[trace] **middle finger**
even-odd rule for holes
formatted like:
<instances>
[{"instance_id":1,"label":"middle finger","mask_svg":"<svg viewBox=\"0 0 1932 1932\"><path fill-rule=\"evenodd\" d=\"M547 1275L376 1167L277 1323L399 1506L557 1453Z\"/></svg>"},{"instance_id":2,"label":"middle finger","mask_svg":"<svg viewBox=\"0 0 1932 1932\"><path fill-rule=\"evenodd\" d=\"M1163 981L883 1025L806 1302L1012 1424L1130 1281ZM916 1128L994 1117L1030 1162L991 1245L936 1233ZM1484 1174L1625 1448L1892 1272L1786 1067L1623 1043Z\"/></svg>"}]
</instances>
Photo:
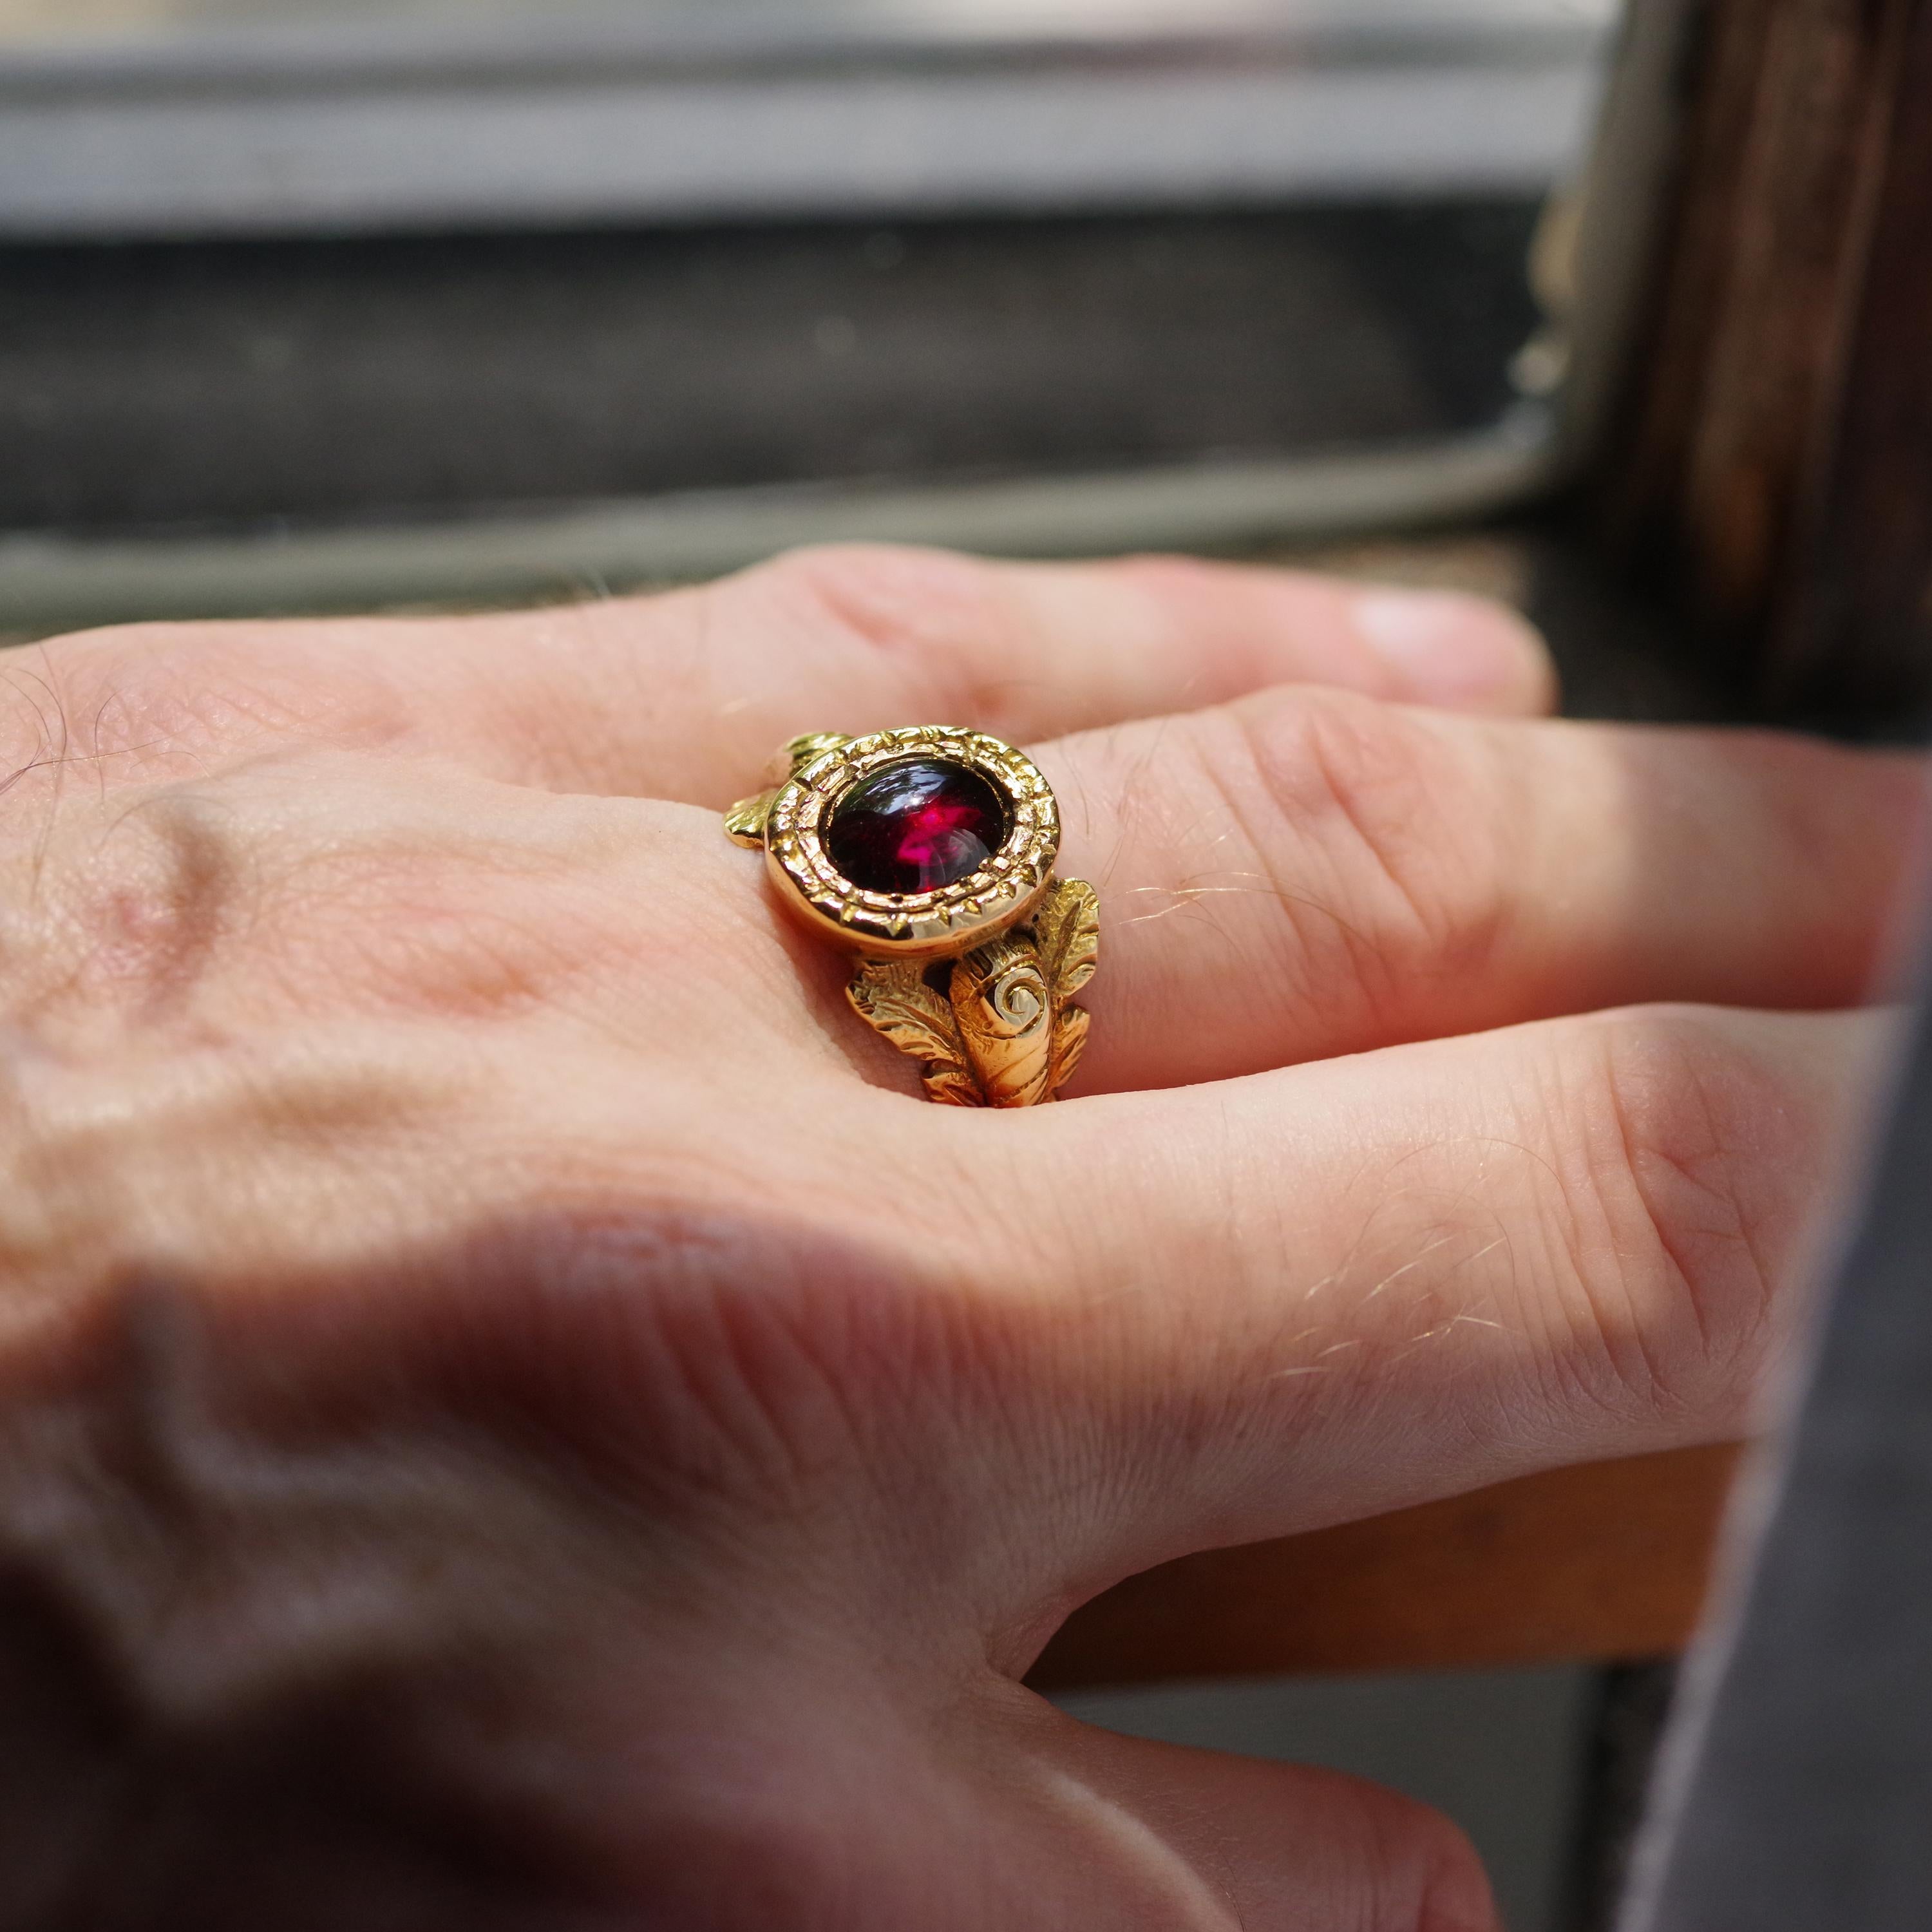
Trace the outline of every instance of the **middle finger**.
<instances>
[{"instance_id":1,"label":"middle finger","mask_svg":"<svg viewBox=\"0 0 1932 1932\"><path fill-rule=\"evenodd\" d=\"M1558 1015L1659 1000L1802 1010L1855 1004L1868 995L1924 798L1919 760L1766 734L1468 719L1300 688L1276 691L1197 713L1066 739L1036 754L1059 796L1066 831L1060 871L1095 884L1103 908L1103 972L1084 996L1095 1025L1076 1092L1172 1086Z\"/></svg>"}]
</instances>

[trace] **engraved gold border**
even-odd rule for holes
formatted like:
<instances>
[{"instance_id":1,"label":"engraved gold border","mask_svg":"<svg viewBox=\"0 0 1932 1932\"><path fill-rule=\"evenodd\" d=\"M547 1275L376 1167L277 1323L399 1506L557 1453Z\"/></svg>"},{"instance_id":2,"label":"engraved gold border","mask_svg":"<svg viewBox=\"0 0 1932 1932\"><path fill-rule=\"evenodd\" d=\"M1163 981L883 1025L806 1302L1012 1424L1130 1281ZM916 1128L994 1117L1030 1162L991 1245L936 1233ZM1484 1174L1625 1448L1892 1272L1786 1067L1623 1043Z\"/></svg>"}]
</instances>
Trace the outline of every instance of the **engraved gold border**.
<instances>
[{"instance_id":1,"label":"engraved gold border","mask_svg":"<svg viewBox=\"0 0 1932 1932\"><path fill-rule=\"evenodd\" d=\"M765 844L770 874L788 903L809 924L854 950L875 957L938 958L968 952L1029 916L1048 887L1060 845L1060 826L1057 804L1045 777L1024 754L989 734L956 728L929 726L878 732L824 753L798 771L772 799L765 824ZM851 787L889 764L921 756L944 758L967 766L988 779L1006 800L1010 821L1006 840L986 866L948 887L921 895L890 895L863 890L839 874L826 853L822 836L826 815Z\"/></svg>"}]
</instances>

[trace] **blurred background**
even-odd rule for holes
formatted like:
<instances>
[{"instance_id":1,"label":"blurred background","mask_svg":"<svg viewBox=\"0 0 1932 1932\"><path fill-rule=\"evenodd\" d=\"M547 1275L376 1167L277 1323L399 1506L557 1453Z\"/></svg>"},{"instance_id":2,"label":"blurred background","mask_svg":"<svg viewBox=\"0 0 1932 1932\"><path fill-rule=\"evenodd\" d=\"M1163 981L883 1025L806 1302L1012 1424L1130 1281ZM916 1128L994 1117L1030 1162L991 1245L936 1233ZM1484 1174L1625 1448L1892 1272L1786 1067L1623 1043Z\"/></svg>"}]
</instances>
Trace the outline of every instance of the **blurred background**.
<instances>
[{"instance_id":1,"label":"blurred background","mask_svg":"<svg viewBox=\"0 0 1932 1932\"><path fill-rule=\"evenodd\" d=\"M1557 461L1576 200L1616 24L1610 0L0 0L0 625L21 632L115 616L577 593L712 570L826 535L916 538L1014 552L1267 544L1472 518L1533 495Z\"/></svg>"},{"instance_id":2,"label":"blurred background","mask_svg":"<svg viewBox=\"0 0 1932 1932\"><path fill-rule=\"evenodd\" d=\"M0 633L15 640L118 619L586 597L718 571L816 538L914 538L1017 554L1188 547L1470 586L1529 604L1552 632L1578 710L1689 716L1711 703L1648 617L1578 570L1537 514L1586 441L1623 296L1617 248L1601 242L1579 275L1584 185L1619 24L1613 0L0 0ZM1080 1692L1065 1701L1095 1721L1174 1739L1330 1763L1399 1784L1458 1816L1489 1856L1514 1932L1579 1932L1599 1912L1668 1681L1660 1668L1537 1670Z\"/></svg>"}]
</instances>

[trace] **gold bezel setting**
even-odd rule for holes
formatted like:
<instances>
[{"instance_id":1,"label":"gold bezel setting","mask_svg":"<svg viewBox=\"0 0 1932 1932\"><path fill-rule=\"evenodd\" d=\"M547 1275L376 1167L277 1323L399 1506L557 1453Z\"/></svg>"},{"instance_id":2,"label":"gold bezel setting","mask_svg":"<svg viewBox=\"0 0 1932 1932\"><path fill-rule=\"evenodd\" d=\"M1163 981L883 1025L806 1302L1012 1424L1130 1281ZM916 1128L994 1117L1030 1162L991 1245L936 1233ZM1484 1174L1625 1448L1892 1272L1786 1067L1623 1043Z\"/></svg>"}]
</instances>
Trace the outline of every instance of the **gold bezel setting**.
<instances>
[{"instance_id":1,"label":"gold bezel setting","mask_svg":"<svg viewBox=\"0 0 1932 1932\"><path fill-rule=\"evenodd\" d=\"M987 734L949 727L922 727L878 732L826 751L794 773L771 800L765 823L765 844L770 874L789 904L812 926L875 958L939 958L968 952L1027 918L1046 892L1059 850L1060 826L1056 801L1044 776L1024 754ZM823 833L829 814L852 788L887 766L916 756L952 761L981 775L1000 794L1008 808L1008 832L1000 850L982 868L943 889L914 896L864 890L841 874L826 854Z\"/></svg>"}]
</instances>

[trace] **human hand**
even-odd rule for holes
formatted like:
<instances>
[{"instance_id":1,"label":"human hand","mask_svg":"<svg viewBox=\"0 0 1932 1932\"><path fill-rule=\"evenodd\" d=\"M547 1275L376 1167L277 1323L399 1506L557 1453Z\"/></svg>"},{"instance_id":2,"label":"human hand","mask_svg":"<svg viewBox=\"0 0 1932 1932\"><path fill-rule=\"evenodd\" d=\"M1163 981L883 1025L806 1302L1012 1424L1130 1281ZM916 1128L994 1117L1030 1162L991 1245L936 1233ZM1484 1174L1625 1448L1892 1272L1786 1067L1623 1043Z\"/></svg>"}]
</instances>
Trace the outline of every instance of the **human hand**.
<instances>
[{"instance_id":1,"label":"human hand","mask_svg":"<svg viewBox=\"0 0 1932 1932\"><path fill-rule=\"evenodd\" d=\"M1480 1869L1444 1821L1352 1780L1111 1737L1054 1712L1018 1681L1067 1610L1119 1577L1190 1550L1323 1525L1554 1465L1733 1433L1780 1338L1860 1058L1869 986L1922 787L1916 762L1769 737L1539 722L1548 674L1513 621L1471 605L1394 603L1303 579L1166 563L1068 570L860 550L806 555L704 591L512 618L130 630L71 639L8 659L0 893L7 1169L0 1182L0 1928L832 1929L860 1932L1286 1925L1318 1932L1476 1932L1493 1922ZM792 931L716 816L794 733L948 720L1032 745L1063 806L1063 870L1100 886L1106 927L1090 1052L1068 1104L998 1114L920 1103L914 1071L846 1010L844 963ZM1407 636L1407 675L1367 644Z\"/></svg>"}]
</instances>

